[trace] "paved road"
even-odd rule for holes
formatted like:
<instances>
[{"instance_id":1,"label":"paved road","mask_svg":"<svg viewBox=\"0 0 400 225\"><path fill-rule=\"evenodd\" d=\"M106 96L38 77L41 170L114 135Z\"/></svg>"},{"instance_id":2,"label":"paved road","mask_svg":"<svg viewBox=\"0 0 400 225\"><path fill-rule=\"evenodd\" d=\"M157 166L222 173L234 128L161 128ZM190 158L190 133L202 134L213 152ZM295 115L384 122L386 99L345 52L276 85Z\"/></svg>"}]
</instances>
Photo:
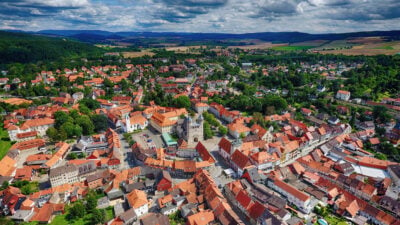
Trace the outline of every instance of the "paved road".
<instances>
[{"instance_id":1,"label":"paved road","mask_svg":"<svg viewBox=\"0 0 400 225\"><path fill-rule=\"evenodd\" d=\"M135 161L134 159L133 161L133 155L131 149L128 142L125 139L122 134L119 134L120 141L121 145L121 155L122 155L124 160L121 163L121 170L131 168L136 166Z\"/></svg>"}]
</instances>

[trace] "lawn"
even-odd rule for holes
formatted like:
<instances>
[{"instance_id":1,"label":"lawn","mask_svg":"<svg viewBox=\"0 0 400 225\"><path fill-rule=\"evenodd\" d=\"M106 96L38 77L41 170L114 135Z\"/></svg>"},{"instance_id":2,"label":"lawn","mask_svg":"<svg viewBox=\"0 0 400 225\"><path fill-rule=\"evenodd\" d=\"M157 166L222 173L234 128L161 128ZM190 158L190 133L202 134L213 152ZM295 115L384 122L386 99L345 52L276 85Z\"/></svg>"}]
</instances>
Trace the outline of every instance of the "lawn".
<instances>
[{"instance_id":1,"label":"lawn","mask_svg":"<svg viewBox=\"0 0 400 225\"><path fill-rule=\"evenodd\" d=\"M40 224L36 221L31 221L33 222L24 222L19 225L35 225Z\"/></svg>"},{"instance_id":2,"label":"lawn","mask_svg":"<svg viewBox=\"0 0 400 225\"><path fill-rule=\"evenodd\" d=\"M313 46L277 46L272 48L273 50L284 51L294 51L305 50L313 48Z\"/></svg>"},{"instance_id":3,"label":"lawn","mask_svg":"<svg viewBox=\"0 0 400 225\"><path fill-rule=\"evenodd\" d=\"M11 141L8 141L2 139L4 138L9 138L8 133L7 131L3 129L3 125L4 124L0 123L0 155L0 160L6 155L8 151L11 146Z\"/></svg>"},{"instance_id":4,"label":"lawn","mask_svg":"<svg viewBox=\"0 0 400 225\"><path fill-rule=\"evenodd\" d=\"M50 224L55 225L84 225L85 223L84 219L87 217L88 218L90 217L85 216L85 218L80 218L82 219L72 221L68 221L66 218L66 214L62 214L64 215L60 215L56 216Z\"/></svg>"},{"instance_id":5,"label":"lawn","mask_svg":"<svg viewBox=\"0 0 400 225\"><path fill-rule=\"evenodd\" d=\"M85 225L90 223L91 214L86 214L84 218L81 218L77 220L70 221L66 219L67 213L64 213L66 214L56 216L50 224L53 225ZM106 207L106 221L109 221L114 218L114 214L113 209L112 207L108 207L107 209Z\"/></svg>"},{"instance_id":6,"label":"lawn","mask_svg":"<svg viewBox=\"0 0 400 225\"><path fill-rule=\"evenodd\" d=\"M329 225L347 225L347 224L344 220L339 218L332 215L328 215L330 216L326 216L324 219L328 222Z\"/></svg>"}]
</instances>

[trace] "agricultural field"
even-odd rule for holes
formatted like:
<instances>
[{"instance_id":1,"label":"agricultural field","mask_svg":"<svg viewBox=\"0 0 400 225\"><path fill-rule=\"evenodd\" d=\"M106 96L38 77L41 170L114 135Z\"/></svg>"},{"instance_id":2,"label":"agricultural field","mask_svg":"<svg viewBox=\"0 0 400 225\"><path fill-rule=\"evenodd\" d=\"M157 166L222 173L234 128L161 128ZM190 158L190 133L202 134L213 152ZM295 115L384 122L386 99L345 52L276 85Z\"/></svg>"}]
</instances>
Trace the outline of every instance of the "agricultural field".
<instances>
[{"instance_id":1,"label":"agricultural field","mask_svg":"<svg viewBox=\"0 0 400 225\"><path fill-rule=\"evenodd\" d=\"M312 41L306 41L302 42L292 43L291 46L311 46L316 47L324 45L325 44L329 42L326 40L314 40Z\"/></svg>"},{"instance_id":2,"label":"agricultural field","mask_svg":"<svg viewBox=\"0 0 400 225\"><path fill-rule=\"evenodd\" d=\"M269 49L275 47L286 46L289 44L287 43L274 44L270 42L255 41L257 42L251 42L256 44L247 45L235 46L230 46L227 48L232 49L239 49L246 50L263 49Z\"/></svg>"},{"instance_id":3,"label":"agricultural field","mask_svg":"<svg viewBox=\"0 0 400 225\"><path fill-rule=\"evenodd\" d=\"M147 50L144 51L136 52L122 52L123 57L126 58L136 58L146 56L146 55L151 56L152 56L156 54Z\"/></svg>"},{"instance_id":4,"label":"agricultural field","mask_svg":"<svg viewBox=\"0 0 400 225\"><path fill-rule=\"evenodd\" d=\"M292 45L288 46L278 46L272 47L273 50L282 51L296 51L307 50L313 48L313 46L295 46Z\"/></svg>"},{"instance_id":5,"label":"agricultural field","mask_svg":"<svg viewBox=\"0 0 400 225\"><path fill-rule=\"evenodd\" d=\"M316 51L322 54L333 54L356 55L377 55L381 54L388 55L392 55L400 53L400 41L388 41L381 37L369 37L367 38L358 38L342 40L337 40L328 42L317 47L310 49Z\"/></svg>"},{"instance_id":6,"label":"agricultural field","mask_svg":"<svg viewBox=\"0 0 400 225\"><path fill-rule=\"evenodd\" d=\"M322 54L333 54L354 55L380 55L378 54L390 55L399 54L400 52L400 44L399 40L394 42L389 42L371 43L367 43L359 45L352 46L351 48L347 49L342 49L326 50L318 51Z\"/></svg>"},{"instance_id":7,"label":"agricultural field","mask_svg":"<svg viewBox=\"0 0 400 225\"><path fill-rule=\"evenodd\" d=\"M345 40L335 40L333 41L329 41L319 46L312 49L313 50L321 51L322 50L338 50L346 48L351 48L356 45L358 44L354 43L351 43Z\"/></svg>"},{"instance_id":8,"label":"agricultural field","mask_svg":"<svg viewBox=\"0 0 400 225\"><path fill-rule=\"evenodd\" d=\"M172 51L176 53L191 53L193 54L200 53L199 50L199 49L208 47L207 46L203 46L197 45L199 46L184 46L168 47L165 49L168 51Z\"/></svg>"}]
</instances>

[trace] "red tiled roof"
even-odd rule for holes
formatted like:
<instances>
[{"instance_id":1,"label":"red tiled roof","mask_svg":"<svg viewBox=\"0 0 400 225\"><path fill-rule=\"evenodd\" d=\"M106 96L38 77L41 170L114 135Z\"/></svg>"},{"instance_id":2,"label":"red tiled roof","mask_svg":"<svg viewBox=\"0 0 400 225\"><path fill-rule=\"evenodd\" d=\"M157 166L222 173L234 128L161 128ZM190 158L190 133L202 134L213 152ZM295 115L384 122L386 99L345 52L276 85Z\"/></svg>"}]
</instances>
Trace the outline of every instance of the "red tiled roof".
<instances>
[{"instance_id":1,"label":"red tiled roof","mask_svg":"<svg viewBox=\"0 0 400 225\"><path fill-rule=\"evenodd\" d=\"M247 208L251 205L250 204L252 201L250 197L246 191L245 190L241 190L236 197L236 199L242 207L246 209Z\"/></svg>"},{"instance_id":2,"label":"red tiled roof","mask_svg":"<svg viewBox=\"0 0 400 225\"><path fill-rule=\"evenodd\" d=\"M304 202L310 199L310 196L292 186L282 181L275 178L274 180L274 184L278 187L291 195L299 200Z\"/></svg>"},{"instance_id":3,"label":"red tiled roof","mask_svg":"<svg viewBox=\"0 0 400 225\"><path fill-rule=\"evenodd\" d=\"M30 148L40 147L45 145L45 140L43 139L32 139L34 140L30 140L17 143L12 146L11 146L10 150L18 149L21 150L32 149Z\"/></svg>"},{"instance_id":4,"label":"red tiled roof","mask_svg":"<svg viewBox=\"0 0 400 225\"><path fill-rule=\"evenodd\" d=\"M245 167L253 165L250 162L249 158L242 152L238 150L237 150L232 154L231 159L231 161L235 163L240 169L244 169Z\"/></svg>"},{"instance_id":5,"label":"red tiled roof","mask_svg":"<svg viewBox=\"0 0 400 225\"><path fill-rule=\"evenodd\" d=\"M218 145L218 146L229 154L230 154L231 148L232 145L230 141L223 137L220 141Z\"/></svg>"},{"instance_id":6,"label":"red tiled roof","mask_svg":"<svg viewBox=\"0 0 400 225\"><path fill-rule=\"evenodd\" d=\"M204 161L208 161L210 163L215 163L215 160L208 151L204 145L200 142L196 145L196 147L195 148L197 152L198 152L200 156Z\"/></svg>"},{"instance_id":7,"label":"red tiled roof","mask_svg":"<svg viewBox=\"0 0 400 225\"><path fill-rule=\"evenodd\" d=\"M248 210L249 214L251 218L256 219L260 217L264 212L266 209L266 207L259 202L257 200Z\"/></svg>"}]
</instances>

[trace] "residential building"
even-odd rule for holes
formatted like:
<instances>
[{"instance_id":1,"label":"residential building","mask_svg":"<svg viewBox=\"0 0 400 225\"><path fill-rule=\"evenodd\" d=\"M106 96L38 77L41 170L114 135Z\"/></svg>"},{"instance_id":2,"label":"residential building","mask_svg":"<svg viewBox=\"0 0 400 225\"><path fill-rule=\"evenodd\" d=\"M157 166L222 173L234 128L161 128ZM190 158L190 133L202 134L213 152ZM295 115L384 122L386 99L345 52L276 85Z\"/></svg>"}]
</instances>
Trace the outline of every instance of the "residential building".
<instances>
[{"instance_id":1,"label":"residential building","mask_svg":"<svg viewBox=\"0 0 400 225\"><path fill-rule=\"evenodd\" d=\"M130 115L128 113L125 117L125 119L122 124L123 131L129 133L133 132L137 130L141 130L145 129L148 125L148 120L143 116L141 112L136 112Z\"/></svg>"},{"instance_id":2,"label":"residential building","mask_svg":"<svg viewBox=\"0 0 400 225\"><path fill-rule=\"evenodd\" d=\"M183 109L174 109L170 111L164 113L156 112L151 116L150 122L151 126L159 132L162 133L171 133L175 131L175 127L177 123L180 116L183 115L187 115L187 113L186 109L182 108Z\"/></svg>"},{"instance_id":3,"label":"residential building","mask_svg":"<svg viewBox=\"0 0 400 225\"><path fill-rule=\"evenodd\" d=\"M134 209L135 213L136 213L137 217L139 217L147 213L148 211L148 203L147 196L145 192L140 190L133 190L132 192L126 195L126 198L129 206Z\"/></svg>"},{"instance_id":4,"label":"residential building","mask_svg":"<svg viewBox=\"0 0 400 225\"><path fill-rule=\"evenodd\" d=\"M287 198L288 201L293 204L297 207L302 211L306 213L310 213L314 207L314 205L312 205L311 198L309 195L299 190L291 185L280 180L278 178L272 177L273 178L268 178L267 185Z\"/></svg>"},{"instance_id":5,"label":"residential building","mask_svg":"<svg viewBox=\"0 0 400 225\"><path fill-rule=\"evenodd\" d=\"M340 100L347 101L351 100L350 99L350 95L352 94L348 91L343 90L339 90L336 94L336 98Z\"/></svg>"},{"instance_id":6,"label":"residential building","mask_svg":"<svg viewBox=\"0 0 400 225\"><path fill-rule=\"evenodd\" d=\"M73 164L67 164L67 165L54 168L55 169L50 169L49 177L52 188L60 185L67 184L67 183L72 184L79 181L78 175L79 171L77 166Z\"/></svg>"}]
</instances>

